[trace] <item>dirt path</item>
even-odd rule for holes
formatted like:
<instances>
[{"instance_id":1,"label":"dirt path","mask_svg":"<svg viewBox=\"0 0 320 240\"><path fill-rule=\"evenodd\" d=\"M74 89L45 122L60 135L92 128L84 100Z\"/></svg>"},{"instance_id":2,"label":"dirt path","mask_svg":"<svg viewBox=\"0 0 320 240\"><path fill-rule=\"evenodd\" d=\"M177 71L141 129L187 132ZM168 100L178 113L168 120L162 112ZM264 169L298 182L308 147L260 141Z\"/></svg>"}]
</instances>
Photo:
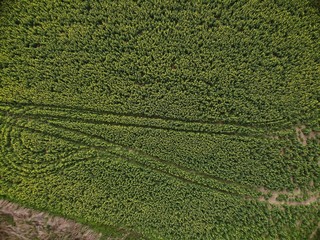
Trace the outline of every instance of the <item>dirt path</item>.
<instances>
[{"instance_id":1,"label":"dirt path","mask_svg":"<svg viewBox=\"0 0 320 240\"><path fill-rule=\"evenodd\" d=\"M49 216L48 214L20 207L17 205L4 200L0 200L0 239L4 240L9 239L19 239L23 240L34 239L69 239L96 240L101 238L101 234L96 233L82 225L60 217Z\"/></svg>"}]
</instances>

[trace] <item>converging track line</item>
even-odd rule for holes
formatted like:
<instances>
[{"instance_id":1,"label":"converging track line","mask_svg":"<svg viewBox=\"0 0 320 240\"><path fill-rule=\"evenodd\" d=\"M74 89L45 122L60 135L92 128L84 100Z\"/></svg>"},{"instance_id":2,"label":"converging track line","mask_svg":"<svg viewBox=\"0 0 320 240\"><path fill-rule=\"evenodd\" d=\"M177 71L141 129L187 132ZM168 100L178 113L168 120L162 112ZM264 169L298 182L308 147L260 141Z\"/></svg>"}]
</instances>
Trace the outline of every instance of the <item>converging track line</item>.
<instances>
[{"instance_id":1,"label":"converging track line","mask_svg":"<svg viewBox=\"0 0 320 240\"><path fill-rule=\"evenodd\" d=\"M78 113L84 113L101 114L112 115L122 117L135 117L141 119L148 119L161 120L178 122L185 123L196 123L200 124L219 125L229 125L243 127L258 128L262 128L265 126L259 127L255 125L265 125L279 123L283 122L284 124L284 119L280 119L267 121L241 123L236 121L207 121L178 118L167 117L154 115L149 115L130 113L120 113L112 111L100 110L96 110L87 108L83 108L78 106L66 106L50 104L23 103L19 103L7 102L0 101L0 106L9 106L13 108L29 107L40 108L50 110L50 109L64 111L70 111Z\"/></svg>"},{"instance_id":2,"label":"converging track line","mask_svg":"<svg viewBox=\"0 0 320 240\"><path fill-rule=\"evenodd\" d=\"M104 142L115 146L114 148L110 147L102 146L89 145L86 143L79 141L74 141L74 140L59 134L55 134L16 124L15 127L37 133L55 137L71 142L75 144L90 147L102 151L106 151L110 154L112 154L133 163L144 167L176 178L182 180L212 189L222 192L227 193L234 195L243 196L243 195L236 192L230 192L219 188L215 188L207 184L200 183L192 180L192 176L196 177L200 177L206 179L210 179L217 182L221 184L232 185L243 188L248 188L237 183L217 178L205 173L196 171L179 165L174 163L163 160L145 153L139 150L133 149L123 145L107 140L100 136L88 134L87 133L65 127L55 124L45 122L41 121L37 121L37 122L51 126L61 130L88 137L89 138L94 138ZM147 164L140 161L135 160L131 157L115 152L115 148L121 147L121 151L126 152L134 151L138 155L153 160L153 163ZM181 172L180 174L186 175L190 175L188 179L163 170L150 165L158 165L154 163L156 162L162 164L167 167L174 168Z\"/></svg>"}]
</instances>

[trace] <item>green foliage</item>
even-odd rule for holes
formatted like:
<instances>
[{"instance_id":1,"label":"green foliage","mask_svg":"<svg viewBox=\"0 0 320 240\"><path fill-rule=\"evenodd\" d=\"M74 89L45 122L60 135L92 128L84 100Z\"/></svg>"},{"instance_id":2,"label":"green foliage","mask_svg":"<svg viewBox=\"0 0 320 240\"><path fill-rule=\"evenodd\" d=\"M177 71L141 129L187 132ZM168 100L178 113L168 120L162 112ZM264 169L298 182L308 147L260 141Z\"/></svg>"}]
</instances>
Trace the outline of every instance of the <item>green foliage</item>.
<instances>
[{"instance_id":1,"label":"green foliage","mask_svg":"<svg viewBox=\"0 0 320 240\"><path fill-rule=\"evenodd\" d=\"M308 0L220 1L92 1L6 0L1 2L0 19L0 184L0 196L71 218L111 232L124 228L132 230L131 238L168 239L305 239L311 236L320 221L318 201L308 205L286 205L289 196L281 195L276 200L283 202L281 208L271 204L272 191L300 189L305 193L318 194L320 189L319 139L317 132L320 128L320 69L320 19L318 9ZM299 141L295 128L303 125L307 126L302 133L309 137L304 145ZM265 202L260 199L262 187L267 190ZM300 203L308 199L308 194L305 198L297 199Z\"/></svg>"}]
</instances>

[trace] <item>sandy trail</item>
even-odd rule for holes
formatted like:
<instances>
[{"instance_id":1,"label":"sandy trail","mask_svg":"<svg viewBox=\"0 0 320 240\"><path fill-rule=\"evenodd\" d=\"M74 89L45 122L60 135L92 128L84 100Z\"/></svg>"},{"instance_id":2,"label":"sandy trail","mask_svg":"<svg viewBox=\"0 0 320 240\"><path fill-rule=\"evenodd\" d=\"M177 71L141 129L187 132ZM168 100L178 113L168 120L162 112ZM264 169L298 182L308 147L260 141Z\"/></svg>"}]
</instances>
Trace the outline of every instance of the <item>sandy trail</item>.
<instances>
[{"instance_id":1,"label":"sandy trail","mask_svg":"<svg viewBox=\"0 0 320 240\"><path fill-rule=\"evenodd\" d=\"M101 235L76 222L59 217L54 217L42 212L35 211L30 209L23 208L13 203L4 200L0 200L0 239L20 239L24 240L35 239L71 239L94 240L100 239Z\"/></svg>"}]
</instances>

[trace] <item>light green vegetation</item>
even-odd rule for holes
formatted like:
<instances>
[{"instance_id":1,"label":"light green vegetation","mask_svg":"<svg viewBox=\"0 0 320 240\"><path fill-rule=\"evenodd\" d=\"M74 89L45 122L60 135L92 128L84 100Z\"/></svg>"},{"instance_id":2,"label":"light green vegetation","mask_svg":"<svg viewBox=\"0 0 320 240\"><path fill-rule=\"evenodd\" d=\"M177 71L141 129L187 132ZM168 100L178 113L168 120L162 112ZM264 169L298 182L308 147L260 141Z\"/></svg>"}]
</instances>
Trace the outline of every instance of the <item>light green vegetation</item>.
<instances>
[{"instance_id":1,"label":"light green vegetation","mask_svg":"<svg viewBox=\"0 0 320 240\"><path fill-rule=\"evenodd\" d=\"M277 0L253 1L246 0L194 1L54 1L50 0L18 1L4 0L0 6L0 128L0 196L32 207L68 217L103 229L112 226L137 231L136 238L165 239L303 239L319 237L320 207L318 199L320 190L320 153L319 142L320 120L320 17L316 2L304 0Z\"/></svg>"}]
</instances>

